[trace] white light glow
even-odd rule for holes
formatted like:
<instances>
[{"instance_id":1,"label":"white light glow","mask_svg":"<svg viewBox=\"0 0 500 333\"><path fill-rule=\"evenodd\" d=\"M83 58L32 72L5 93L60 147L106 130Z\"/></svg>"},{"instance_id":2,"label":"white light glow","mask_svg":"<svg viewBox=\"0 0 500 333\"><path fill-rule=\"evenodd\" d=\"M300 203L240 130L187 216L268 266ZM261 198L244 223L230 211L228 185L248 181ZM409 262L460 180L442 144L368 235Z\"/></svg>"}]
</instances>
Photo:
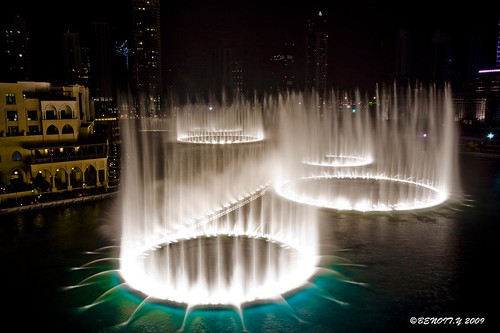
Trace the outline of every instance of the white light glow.
<instances>
[{"instance_id":1,"label":"white light glow","mask_svg":"<svg viewBox=\"0 0 500 333\"><path fill-rule=\"evenodd\" d=\"M405 95L390 91L377 92L375 110L357 92L324 97L321 110L314 98L308 101L299 93L286 94L260 103L240 100L232 104L206 102L182 106L172 124L154 120L143 121L141 128L133 121L124 120L123 133L124 160L122 192L120 273L129 286L152 298L186 304L189 308L200 305L240 305L257 300L272 300L305 284L316 272L319 254L317 207L358 212L379 212L417 210L436 206L447 200L456 184L456 133L453 123L453 111L450 91L439 92L418 88ZM176 131L175 136L165 133L170 126ZM343 105L357 105L354 113ZM266 119L266 136L264 132L263 119ZM262 141L257 144L237 144Z\"/></svg>"},{"instance_id":2,"label":"white light glow","mask_svg":"<svg viewBox=\"0 0 500 333\"><path fill-rule=\"evenodd\" d=\"M216 233L202 234L191 233L182 239L166 239L157 244L151 244L127 253L122 259L121 273L132 287L154 298L192 305L200 305L229 304L237 306L254 300L273 299L290 290L300 287L316 271L313 264L317 261L315 252L305 248L295 248L294 244L282 243L279 237L258 232L241 234L229 231L225 233L221 230ZM223 268L219 270L209 269L211 265Z\"/></svg>"},{"instance_id":3,"label":"white light glow","mask_svg":"<svg viewBox=\"0 0 500 333\"><path fill-rule=\"evenodd\" d=\"M397 211L422 209L438 205L445 201L450 196L447 192L422 182L387 177L382 175L350 175L338 176L324 175L304 178L293 182L285 182L276 186L276 191L282 196L290 200L318 207L340 210L351 210L364 212L371 211ZM305 188L300 185L310 183Z\"/></svg>"},{"instance_id":4,"label":"white light glow","mask_svg":"<svg viewBox=\"0 0 500 333\"><path fill-rule=\"evenodd\" d=\"M335 155L325 155L325 159L320 161L305 160L303 163L308 165L324 167L350 167L363 166L368 165L374 161L371 157L346 156L340 155L339 156Z\"/></svg>"}]
</instances>

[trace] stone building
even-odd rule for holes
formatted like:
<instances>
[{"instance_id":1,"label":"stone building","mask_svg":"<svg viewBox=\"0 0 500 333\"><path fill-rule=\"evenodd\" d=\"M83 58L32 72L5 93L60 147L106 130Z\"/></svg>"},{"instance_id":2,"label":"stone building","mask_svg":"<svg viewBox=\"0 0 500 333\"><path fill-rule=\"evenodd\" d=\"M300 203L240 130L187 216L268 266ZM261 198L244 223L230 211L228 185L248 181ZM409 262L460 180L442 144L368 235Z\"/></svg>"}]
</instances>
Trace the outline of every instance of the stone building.
<instances>
[{"instance_id":1,"label":"stone building","mask_svg":"<svg viewBox=\"0 0 500 333\"><path fill-rule=\"evenodd\" d=\"M108 138L93 131L95 123L92 104L87 87L79 85L53 86L45 82L17 82L15 83L0 83L0 200L17 200L22 197L33 196L47 192L59 192L79 190L83 192L88 189L108 186Z\"/></svg>"}]
</instances>

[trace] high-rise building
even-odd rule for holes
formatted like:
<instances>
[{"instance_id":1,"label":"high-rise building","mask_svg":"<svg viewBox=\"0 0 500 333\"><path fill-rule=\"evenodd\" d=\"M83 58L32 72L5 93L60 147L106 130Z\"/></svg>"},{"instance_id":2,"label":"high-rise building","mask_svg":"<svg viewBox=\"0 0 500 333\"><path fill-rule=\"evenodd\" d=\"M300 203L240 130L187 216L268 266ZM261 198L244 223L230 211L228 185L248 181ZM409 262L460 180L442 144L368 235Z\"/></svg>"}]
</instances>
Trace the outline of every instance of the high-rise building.
<instances>
[{"instance_id":1,"label":"high-rise building","mask_svg":"<svg viewBox=\"0 0 500 333\"><path fill-rule=\"evenodd\" d=\"M113 116L114 105L113 74L113 68L114 46L111 29L109 24L105 22L91 22L91 35L89 48L90 58L90 84L89 86L91 95L94 102L95 111L97 117L102 117Z\"/></svg>"},{"instance_id":2,"label":"high-rise building","mask_svg":"<svg viewBox=\"0 0 500 333\"><path fill-rule=\"evenodd\" d=\"M28 29L26 20L23 17L16 15L6 20L2 36L0 40L0 48L1 52L0 61L0 72L2 79L7 82L26 81L31 79L31 64L30 41L30 35Z\"/></svg>"},{"instance_id":3,"label":"high-rise building","mask_svg":"<svg viewBox=\"0 0 500 333\"><path fill-rule=\"evenodd\" d=\"M431 71L431 75L430 79L435 83L442 84L446 82L451 82L452 76L452 49L451 40L442 30L436 30L432 36L432 48Z\"/></svg>"},{"instance_id":4,"label":"high-rise building","mask_svg":"<svg viewBox=\"0 0 500 333\"><path fill-rule=\"evenodd\" d=\"M500 20L499 18L498 31L497 49L496 54L496 68L500 68Z\"/></svg>"},{"instance_id":5,"label":"high-rise building","mask_svg":"<svg viewBox=\"0 0 500 333\"><path fill-rule=\"evenodd\" d=\"M286 92L297 88L295 65L295 43L288 41L281 45L280 51L270 59L271 67L271 90L274 92Z\"/></svg>"},{"instance_id":6,"label":"high-rise building","mask_svg":"<svg viewBox=\"0 0 500 333\"><path fill-rule=\"evenodd\" d=\"M134 91L136 99L135 103L138 111L147 113L150 116L161 116L161 110L162 81L161 72L161 43L160 0L132 0L132 9L133 39L132 52Z\"/></svg>"},{"instance_id":7,"label":"high-rise building","mask_svg":"<svg viewBox=\"0 0 500 333\"><path fill-rule=\"evenodd\" d=\"M306 89L317 93L321 96L326 92L327 84L327 45L328 35L326 29L326 19L324 13L318 10L312 18L308 20L308 26L306 44Z\"/></svg>"},{"instance_id":8,"label":"high-rise building","mask_svg":"<svg viewBox=\"0 0 500 333\"><path fill-rule=\"evenodd\" d=\"M233 48L225 46L221 44L220 46L215 49L212 61L213 71L208 75L212 76L213 81L210 88L215 92L218 97L228 98L230 102L232 98L233 90Z\"/></svg>"},{"instance_id":9,"label":"high-rise building","mask_svg":"<svg viewBox=\"0 0 500 333\"><path fill-rule=\"evenodd\" d=\"M242 64L240 58L233 48L227 45L224 41L220 41L213 50L211 61L209 65L209 70L205 72L202 68L199 68L198 75L200 78L197 85L203 87L202 80L202 76L208 76L210 79L205 83L209 85L205 88L210 96L210 98L216 98L220 101L230 103L242 95L243 91L243 81L244 81Z\"/></svg>"},{"instance_id":10,"label":"high-rise building","mask_svg":"<svg viewBox=\"0 0 500 333\"><path fill-rule=\"evenodd\" d=\"M234 98L238 98L242 96L244 92L244 88L243 81L244 83L243 71L241 63L238 61L234 61L232 68L232 81L233 85L232 86L233 96Z\"/></svg>"},{"instance_id":11,"label":"high-rise building","mask_svg":"<svg viewBox=\"0 0 500 333\"><path fill-rule=\"evenodd\" d=\"M409 30L403 29L399 29L396 41L395 78L398 83L406 84L413 76L412 56L413 54L413 38L412 34Z\"/></svg>"},{"instance_id":12,"label":"high-rise building","mask_svg":"<svg viewBox=\"0 0 500 333\"><path fill-rule=\"evenodd\" d=\"M500 39L500 30L498 33L496 57L496 66L482 69L477 71L475 80L470 82L460 94L455 94L454 102L458 120L462 123L468 125L477 125L489 127L498 127L500 124L500 70L499 61Z\"/></svg>"},{"instance_id":13,"label":"high-rise building","mask_svg":"<svg viewBox=\"0 0 500 333\"><path fill-rule=\"evenodd\" d=\"M67 31L62 34L63 62L63 66L64 84L80 84L84 83L82 77L83 71L82 67L83 67L82 55L81 51L80 36L78 32Z\"/></svg>"}]
</instances>

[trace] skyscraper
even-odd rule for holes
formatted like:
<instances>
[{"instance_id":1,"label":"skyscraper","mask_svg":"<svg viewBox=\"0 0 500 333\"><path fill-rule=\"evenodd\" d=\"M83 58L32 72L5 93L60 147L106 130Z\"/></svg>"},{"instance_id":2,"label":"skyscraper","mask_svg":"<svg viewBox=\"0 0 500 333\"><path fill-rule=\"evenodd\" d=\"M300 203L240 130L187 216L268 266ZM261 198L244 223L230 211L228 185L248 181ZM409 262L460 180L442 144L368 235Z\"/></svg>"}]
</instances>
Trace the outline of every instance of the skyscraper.
<instances>
[{"instance_id":1,"label":"skyscraper","mask_svg":"<svg viewBox=\"0 0 500 333\"><path fill-rule=\"evenodd\" d=\"M16 14L15 16L8 18L4 27L2 39L0 41L0 48L1 52L0 61L0 73L4 81L9 81L13 82L31 80L31 64L30 41L30 35L28 31L26 20L22 17Z\"/></svg>"},{"instance_id":2,"label":"skyscraper","mask_svg":"<svg viewBox=\"0 0 500 333\"><path fill-rule=\"evenodd\" d=\"M409 80L413 79L413 65L412 61L413 49L413 37L411 32L405 29L399 29L396 42L395 77L397 82L401 84L407 84Z\"/></svg>"},{"instance_id":3,"label":"skyscraper","mask_svg":"<svg viewBox=\"0 0 500 333\"><path fill-rule=\"evenodd\" d=\"M80 84L84 83L82 76L83 71L82 68L83 65L79 33L75 32L67 31L62 34L63 67L64 83L67 84Z\"/></svg>"},{"instance_id":4,"label":"skyscraper","mask_svg":"<svg viewBox=\"0 0 500 333\"><path fill-rule=\"evenodd\" d=\"M435 83L442 84L446 82L450 82L452 78L452 70L451 66L452 50L451 40L442 30L437 30L432 37L432 48L433 50L431 66L431 80Z\"/></svg>"},{"instance_id":5,"label":"skyscraper","mask_svg":"<svg viewBox=\"0 0 500 333\"><path fill-rule=\"evenodd\" d=\"M233 89L233 49L222 44L215 49L212 61L212 66L213 68L212 73L208 74L213 77L213 82L211 83L211 87L220 97L224 96L224 98L232 99Z\"/></svg>"},{"instance_id":6,"label":"skyscraper","mask_svg":"<svg viewBox=\"0 0 500 333\"><path fill-rule=\"evenodd\" d=\"M295 50L295 44L290 41L286 41L281 46L277 54L274 54L270 60L271 64L271 88L273 92L287 92L297 88L296 76Z\"/></svg>"},{"instance_id":7,"label":"skyscraper","mask_svg":"<svg viewBox=\"0 0 500 333\"><path fill-rule=\"evenodd\" d=\"M91 66L90 75L90 92L94 101L96 115L101 116L112 116L114 98L113 83L113 59L114 47L111 28L109 24L105 22L91 22L91 36L90 40L92 44L89 45Z\"/></svg>"},{"instance_id":8,"label":"skyscraper","mask_svg":"<svg viewBox=\"0 0 500 333\"><path fill-rule=\"evenodd\" d=\"M132 6L133 42L131 55L133 63L133 78L136 108L141 112L145 112L150 116L159 116L161 108L162 82L161 73L161 55L160 4L160 0L132 0Z\"/></svg>"},{"instance_id":9,"label":"skyscraper","mask_svg":"<svg viewBox=\"0 0 500 333\"><path fill-rule=\"evenodd\" d=\"M499 18L498 31L498 39L497 43L496 60L496 68L500 68L500 20Z\"/></svg>"},{"instance_id":10,"label":"skyscraper","mask_svg":"<svg viewBox=\"0 0 500 333\"><path fill-rule=\"evenodd\" d=\"M494 128L500 126L500 33L499 28L497 40L496 59L495 67L482 68L475 73L475 80L470 82L460 94L455 94L454 101L457 117L463 124L472 125L480 125Z\"/></svg>"},{"instance_id":11,"label":"skyscraper","mask_svg":"<svg viewBox=\"0 0 500 333\"><path fill-rule=\"evenodd\" d=\"M327 42L328 36L326 30L326 19L322 11L318 11L312 18L308 20L308 27L306 45L306 89L317 93L322 97L326 91L327 63Z\"/></svg>"}]
</instances>

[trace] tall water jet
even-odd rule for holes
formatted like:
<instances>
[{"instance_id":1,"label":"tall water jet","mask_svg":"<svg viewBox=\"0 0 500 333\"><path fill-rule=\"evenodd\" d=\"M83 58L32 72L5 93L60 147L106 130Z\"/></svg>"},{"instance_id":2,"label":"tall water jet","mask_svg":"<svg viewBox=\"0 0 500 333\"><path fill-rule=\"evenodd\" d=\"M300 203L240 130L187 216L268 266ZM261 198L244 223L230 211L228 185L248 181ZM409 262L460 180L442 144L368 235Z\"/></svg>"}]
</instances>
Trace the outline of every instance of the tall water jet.
<instances>
[{"instance_id":1,"label":"tall water jet","mask_svg":"<svg viewBox=\"0 0 500 333\"><path fill-rule=\"evenodd\" d=\"M233 103L227 105L223 103L201 103L189 104L183 107L177 118L177 140L181 142L208 144L221 144L244 143L260 141L264 140L264 134L261 110L254 102L246 101L240 98Z\"/></svg>"},{"instance_id":2,"label":"tall water jet","mask_svg":"<svg viewBox=\"0 0 500 333\"><path fill-rule=\"evenodd\" d=\"M302 284L313 274L317 252L317 232L315 224L315 211L309 207L295 204L273 194L270 190L277 164L281 163L274 145L263 142L262 118L250 109L240 115L230 106L223 106L224 111L216 116L193 116L202 105L186 105L179 116L176 133L141 130L133 120L124 121L122 128L125 159L122 199L121 275L132 288L151 297L185 304L189 306L217 304L239 306L244 303L278 297ZM221 134L237 125L241 132L230 134Z\"/></svg>"},{"instance_id":3,"label":"tall water jet","mask_svg":"<svg viewBox=\"0 0 500 333\"><path fill-rule=\"evenodd\" d=\"M314 274L318 253L316 215L316 207L356 211L396 211L428 208L445 202L456 189L456 137L450 87L417 87L400 90L390 87L378 89L375 98L361 97L360 92L334 94L319 108L299 94L288 94L266 100L263 106L257 106L254 101L214 106L197 103L184 106L175 122L177 132L145 130L132 119L122 122L125 164L123 175L122 206L121 274L132 288L154 298L182 303L192 306L217 304L240 306L245 303L278 297L298 287ZM262 111L266 114L268 135L264 136Z\"/></svg>"},{"instance_id":4,"label":"tall water jet","mask_svg":"<svg viewBox=\"0 0 500 333\"><path fill-rule=\"evenodd\" d=\"M352 112L351 117L363 120L350 120L350 124L360 124L353 127L348 127L350 131L341 130L334 123L344 124L348 115L335 105L343 105L343 99L329 100L330 110L321 111L321 115L331 112L333 117L322 117L322 121L306 123L302 120L319 112L311 106L291 100L282 108L288 119L292 119L296 123L288 124L283 132L283 141L289 145L288 154L298 155L298 159L311 153L305 151L310 143L316 144L322 150L325 145L321 140L341 142L343 147L347 147L345 155L351 157L348 161L353 161L352 156L363 156L372 163L343 165L330 163L317 163L321 168L312 169L296 168L293 175L288 169L288 178L281 181L276 190L283 196L292 200L316 206L344 210L371 211L408 210L427 208L444 202L457 190L456 149L457 136L453 116L450 87L446 86L441 88L419 86L399 90L393 87L383 88L376 91L376 107L370 107L371 101L367 99L361 100L356 92L356 112ZM304 138L317 137L303 144ZM301 150L294 147L306 147ZM295 105L287 107L291 102ZM293 132L287 129L294 128ZM293 136L287 133L294 132Z\"/></svg>"}]
</instances>

